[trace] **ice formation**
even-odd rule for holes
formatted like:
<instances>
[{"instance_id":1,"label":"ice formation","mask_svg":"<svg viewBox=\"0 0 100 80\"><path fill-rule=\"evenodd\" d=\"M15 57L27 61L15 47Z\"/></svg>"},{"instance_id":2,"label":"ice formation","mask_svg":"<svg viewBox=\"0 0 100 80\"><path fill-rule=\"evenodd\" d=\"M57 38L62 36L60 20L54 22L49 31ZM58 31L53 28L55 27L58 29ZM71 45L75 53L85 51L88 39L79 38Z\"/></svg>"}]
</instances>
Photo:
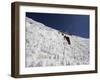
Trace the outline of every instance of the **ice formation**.
<instances>
[{"instance_id":1,"label":"ice formation","mask_svg":"<svg viewBox=\"0 0 100 80\"><path fill-rule=\"evenodd\" d=\"M33 67L50 66L61 66L78 65L88 65L89 63L89 53L90 55L89 48L89 39L84 38L77 36L63 33L55 29L52 29L52 28L45 25L41 23L31 19L27 17L26 18L26 23L25 36L26 34L25 39L25 66L28 67Z\"/></svg>"}]
</instances>

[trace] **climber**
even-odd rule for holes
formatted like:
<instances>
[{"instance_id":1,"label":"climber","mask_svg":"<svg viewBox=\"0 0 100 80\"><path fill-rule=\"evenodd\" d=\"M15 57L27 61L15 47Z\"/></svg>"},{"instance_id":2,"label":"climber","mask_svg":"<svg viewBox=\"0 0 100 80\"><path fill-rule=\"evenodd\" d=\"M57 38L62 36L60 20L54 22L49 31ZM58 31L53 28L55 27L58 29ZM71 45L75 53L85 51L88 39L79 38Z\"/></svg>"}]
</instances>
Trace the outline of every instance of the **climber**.
<instances>
[{"instance_id":1,"label":"climber","mask_svg":"<svg viewBox=\"0 0 100 80\"><path fill-rule=\"evenodd\" d=\"M66 39L69 45L71 44L70 39L69 37L65 36L64 35L64 39Z\"/></svg>"}]
</instances>

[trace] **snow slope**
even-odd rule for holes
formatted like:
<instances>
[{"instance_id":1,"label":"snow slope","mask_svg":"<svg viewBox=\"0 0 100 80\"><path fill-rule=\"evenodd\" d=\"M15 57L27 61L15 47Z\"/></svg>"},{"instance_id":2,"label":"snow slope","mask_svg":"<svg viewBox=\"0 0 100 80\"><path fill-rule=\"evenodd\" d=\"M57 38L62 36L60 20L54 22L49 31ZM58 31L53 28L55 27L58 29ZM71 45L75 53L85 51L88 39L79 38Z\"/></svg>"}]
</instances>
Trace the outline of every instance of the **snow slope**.
<instances>
[{"instance_id":1,"label":"snow slope","mask_svg":"<svg viewBox=\"0 0 100 80\"><path fill-rule=\"evenodd\" d=\"M89 48L89 39L84 38L73 35L63 33L59 31L46 26L45 25L41 23L31 19L27 17L26 18L26 28L25 35L26 35L25 42L26 40L25 45L26 45L25 48L25 66L28 67L32 67L49 66L61 66L78 65L88 65L89 63L89 53L90 55ZM65 39L64 36L69 38L70 42L70 44L68 44L68 40Z\"/></svg>"}]
</instances>

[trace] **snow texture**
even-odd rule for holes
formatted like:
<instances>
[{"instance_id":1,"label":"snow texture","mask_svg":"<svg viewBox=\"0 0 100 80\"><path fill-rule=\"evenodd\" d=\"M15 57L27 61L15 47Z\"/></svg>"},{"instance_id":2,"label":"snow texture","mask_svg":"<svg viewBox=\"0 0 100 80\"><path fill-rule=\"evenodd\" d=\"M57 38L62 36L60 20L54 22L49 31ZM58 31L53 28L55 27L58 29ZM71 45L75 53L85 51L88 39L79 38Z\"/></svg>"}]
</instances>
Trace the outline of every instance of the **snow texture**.
<instances>
[{"instance_id":1,"label":"snow texture","mask_svg":"<svg viewBox=\"0 0 100 80\"><path fill-rule=\"evenodd\" d=\"M41 67L45 66L43 67L52 66L62 66L79 65L88 65L89 63L90 54L89 49L89 39L84 38L69 34L61 32L57 30L50 28L52 27L47 27L47 26L41 23L31 19L27 17L26 16L26 21L25 26L26 24L25 35L26 35L25 38L25 66L28 67Z\"/></svg>"}]
</instances>

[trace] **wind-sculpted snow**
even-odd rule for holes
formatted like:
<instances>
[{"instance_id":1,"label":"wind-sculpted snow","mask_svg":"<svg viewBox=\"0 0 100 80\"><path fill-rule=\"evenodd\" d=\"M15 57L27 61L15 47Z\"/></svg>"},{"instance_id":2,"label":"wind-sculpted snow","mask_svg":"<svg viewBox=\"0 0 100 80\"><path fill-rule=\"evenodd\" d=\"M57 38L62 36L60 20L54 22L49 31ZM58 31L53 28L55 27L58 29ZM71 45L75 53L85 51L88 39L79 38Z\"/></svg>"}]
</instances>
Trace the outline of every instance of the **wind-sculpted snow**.
<instances>
[{"instance_id":1,"label":"wind-sculpted snow","mask_svg":"<svg viewBox=\"0 0 100 80\"><path fill-rule=\"evenodd\" d=\"M90 55L89 48L89 39L84 38L73 35L63 33L59 31L46 26L43 24L33 20L27 17L26 18L26 24L25 35L26 33L25 42L25 66L28 67L32 67L49 66L61 66L78 65L88 65L89 63L89 53ZM66 39L68 38L69 40ZM70 40L70 45L69 43Z\"/></svg>"}]
</instances>

